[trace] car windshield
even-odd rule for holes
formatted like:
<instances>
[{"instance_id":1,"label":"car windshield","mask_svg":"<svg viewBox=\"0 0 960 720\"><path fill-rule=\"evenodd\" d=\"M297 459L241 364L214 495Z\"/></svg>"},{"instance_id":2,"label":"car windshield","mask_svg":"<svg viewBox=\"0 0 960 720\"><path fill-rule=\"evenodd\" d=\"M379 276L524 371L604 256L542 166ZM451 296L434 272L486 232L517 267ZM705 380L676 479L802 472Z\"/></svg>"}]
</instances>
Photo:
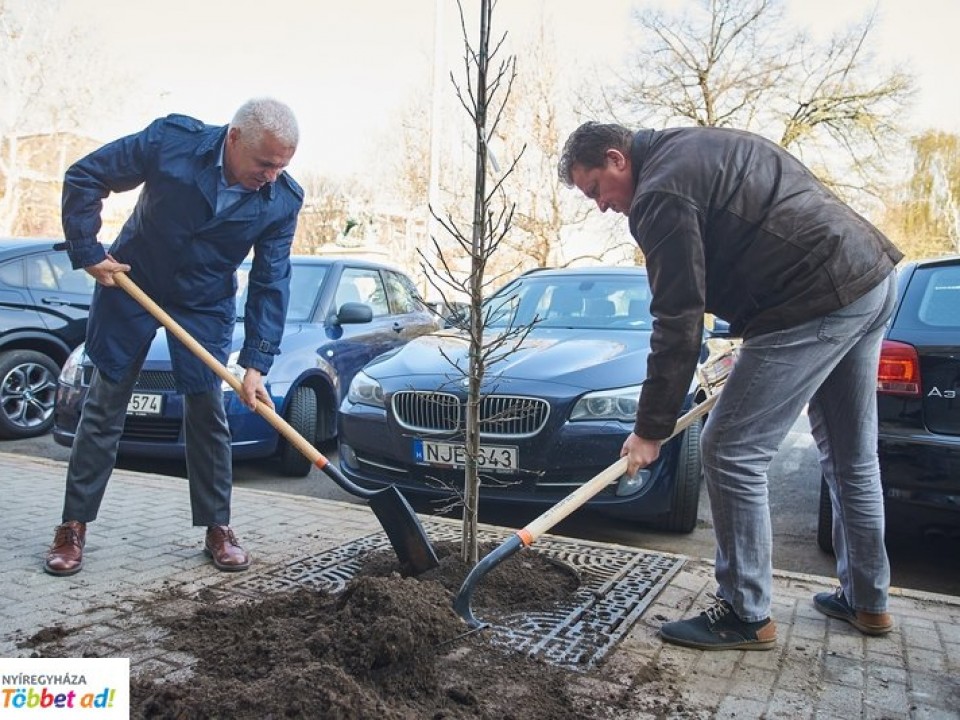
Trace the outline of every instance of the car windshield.
<instances>
[{"instance_id":1,"label":"car windshield","mask_svg":"<svg viewBox=\"0 0 960 720\"><path fill-rule=\"evenodd\" d=\"M487 326L492 328L525 327L535 323L537 327L558 327L576 329L614 328L629 330L650 330L652 321L650 313L650 289L645 275L604 275L570 274L572 275L525 276L508 285L486 301Z\"/></svg>"},{"instance_id":2,"label":"car windshield","mask_svg":"<svg viewBox=\"0 0 960 720\"><path fill-rule=\"evenodd\" d=\"M293 264L290 286L290 296L286 318L287 323L308 322L312 321L317 300L327 269L326 265L301 264ZM238 290L236 301L236 311L238 321L243 319L247 297L248 281L250 265L246 263L237 269Z\"/></svg>"}]
</instances>

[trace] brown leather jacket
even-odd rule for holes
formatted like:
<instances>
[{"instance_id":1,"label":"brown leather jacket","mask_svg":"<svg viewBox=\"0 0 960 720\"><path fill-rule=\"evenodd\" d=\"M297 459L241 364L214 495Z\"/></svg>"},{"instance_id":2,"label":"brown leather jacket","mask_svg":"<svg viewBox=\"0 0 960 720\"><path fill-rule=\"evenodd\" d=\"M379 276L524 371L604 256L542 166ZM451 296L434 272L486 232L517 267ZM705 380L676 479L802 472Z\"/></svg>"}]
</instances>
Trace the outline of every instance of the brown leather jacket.
<instances>
[{"instance_id":1,"label":"brown leather jacket","mask_svg":"<svg viewBox=\"0 0 960 720\"><path fill-rule=\"evenodd\" d=\"M883 281L903 255L881 232L834 195L794 157L771 141L747 132L714 128L678 128L661 131L641 130L635 134L631 154L635 191L629 215L629 226L645 257L653 291L652 312L655 318L647 376L640 398L635 433L647 439L666 438L672 431L699 357L705 311L730 322L732 333L746 338L796 325L830 313L854 301Z\"/></svg>"}]
</instances>

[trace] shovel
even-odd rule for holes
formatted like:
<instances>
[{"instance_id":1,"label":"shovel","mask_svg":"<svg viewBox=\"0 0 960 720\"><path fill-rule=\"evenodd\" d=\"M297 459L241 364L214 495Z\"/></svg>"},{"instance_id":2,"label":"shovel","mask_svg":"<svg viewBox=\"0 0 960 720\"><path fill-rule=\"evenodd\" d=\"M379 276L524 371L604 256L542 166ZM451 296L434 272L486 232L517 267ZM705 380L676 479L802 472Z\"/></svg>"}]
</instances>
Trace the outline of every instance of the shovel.
<instances>
[{"instance_id":1,"label":"shovel","mask_svg":"<svg viewBox=\"0 0 960 720\"><path fill-rule=\"evenodd\" d=\"M484 624L475 617L471 608L472 596L479 581L501 562L515 553L522 547L529 546L543 534L584 504L601 490L626 472L628 461L626 457L621 457L618 461L599 473L514 534L478 562L467 576L454 600L454 611L472 628L481 628ZM678 419L674 429L667 440L677 435L711 409L719 397L719 389Z\"/></svg>"},{"instance_id":2,"label":"shovel","mask_svg":"<svg viewBox=\"0 0 960 720\"><path fill-rule=\"evenodd\" d=\"M314 447L268 405L257 400L255 411L266 419L283 437L300 451L317 467L346 491L367 501L380 522L402 566L416 575L439 566L439 561L421 523L404 497L394 485L375 491L362 488L349 481L321 452ZM242 388L241 382L221 363L192 337L168 314L147 295L122 271L112 275L115 283L133 297L171 333L239 394Z\"/></svg>"}]
</instances>

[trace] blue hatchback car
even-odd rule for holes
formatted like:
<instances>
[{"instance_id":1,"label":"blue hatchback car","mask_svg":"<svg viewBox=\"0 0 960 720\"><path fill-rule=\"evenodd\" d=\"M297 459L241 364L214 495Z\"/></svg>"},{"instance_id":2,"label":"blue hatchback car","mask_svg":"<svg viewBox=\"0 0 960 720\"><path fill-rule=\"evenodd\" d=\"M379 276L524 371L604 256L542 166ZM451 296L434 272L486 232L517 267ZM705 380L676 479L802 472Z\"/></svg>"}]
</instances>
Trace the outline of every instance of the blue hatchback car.
<instances>
[{"instance_id":1,"label":"blue hatchback car","mask_svg":"<svg viewBox=\"0 0 960 720\"><path fill-rule=\"evenodd\" d=\"M290 298L281 350L264 381L280 415L307 440L317 445L336 436L336 411L355 373L371 359L439 327L438 317L423 305L410 278L393 268L363 260L293 255ZM160 329L149 351L130 402L119 449L120 456L179 459L184 456L182 396L176 393L164 329ZM233 456L238 459L278 456L281 473L290 476L306 476L312 465L303 454L280 437L266 420L247 409L225 383L225 406L232 435ZM59 377L53 437L61 445L71 446L79 421L81 408L93 369L80 345L69 357ZM242 314L246 298L244 290L248 264L238 270L237 324L228 368L242 378L243 370L235 365L243 340Z\"/></svg>"},{"instance_id":2,"label":"blue hatchback car","mask_svg":"<svg viewBox=\"0 0 960 720\"><path fill-rule=\"evenodd\" d=\"M512 333L511 328L526 328L486 358L488 366L481 394L480 455L481 501L545 507L551 506L617 460L622 444L634 425L640 387L644 380L652 327L649 284L645 267L534 270L517 278L485 301L489 337ZM455 504L463 482L467 355L469 346L465 333L453 328L429 334L372 361L354 378L339 415L340 466L344 474L359 485L376 489L395 483L406 495ZM663 446L659 460L633 477L623 476L589 501L586 507L672 531L689 532L696 526L702 473L699 442L701 424L697 422ZM701 390L693 384L687 400L688 409Z\"/></svg>"}]
</instances>

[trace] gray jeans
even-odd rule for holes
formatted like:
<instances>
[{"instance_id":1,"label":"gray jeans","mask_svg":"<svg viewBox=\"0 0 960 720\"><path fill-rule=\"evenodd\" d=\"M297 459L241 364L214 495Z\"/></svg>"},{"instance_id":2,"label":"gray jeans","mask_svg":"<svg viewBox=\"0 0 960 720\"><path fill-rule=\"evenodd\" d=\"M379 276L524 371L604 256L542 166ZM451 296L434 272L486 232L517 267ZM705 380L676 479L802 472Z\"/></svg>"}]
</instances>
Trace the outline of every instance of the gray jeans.
<instances>
[{"instance_id":1,"label":"gray jeans","mask_svg":"<svg viewBox=\"0 0 960 720\"><path fill-rule=\"evenodd\" d=\"M62 521L90 522L95 520L115 462L127 407L142 364L141 358L118 383L113 383L95 371L82 410L81 418L73 444L67 474ZM186 460L193 526L226 525L230 523L230 506L232 487L231 437L223 405L222 391L218 388L209 392L184 396L184 433L186 448Z\"/></svg>"},{"instance_id":2,"label":"gray jeans","mask_svg":"<svg viewBox=\"0 0 960 720\"><path fill-rule=\"evenodd\" d=\"M896 282L894 274L852 304L826 316L795 327L750 338L743 343L737 363L705 425L702 440L704 474L709 494L717 543L715 571L719 596L728 601L741 619L750 622L769 618L772 580L772 543L767 478L767 468L786 435L806 405L824 477L831 490L834 515L833 535L838 575L845 596L854 608L872 612L885 612L890 579L889 564L884 544L884 514L877 453L876 377L884 326L895 304ZM820 478L797 478L798 482L819 482Z\"/></svg>"}]
</instances>

